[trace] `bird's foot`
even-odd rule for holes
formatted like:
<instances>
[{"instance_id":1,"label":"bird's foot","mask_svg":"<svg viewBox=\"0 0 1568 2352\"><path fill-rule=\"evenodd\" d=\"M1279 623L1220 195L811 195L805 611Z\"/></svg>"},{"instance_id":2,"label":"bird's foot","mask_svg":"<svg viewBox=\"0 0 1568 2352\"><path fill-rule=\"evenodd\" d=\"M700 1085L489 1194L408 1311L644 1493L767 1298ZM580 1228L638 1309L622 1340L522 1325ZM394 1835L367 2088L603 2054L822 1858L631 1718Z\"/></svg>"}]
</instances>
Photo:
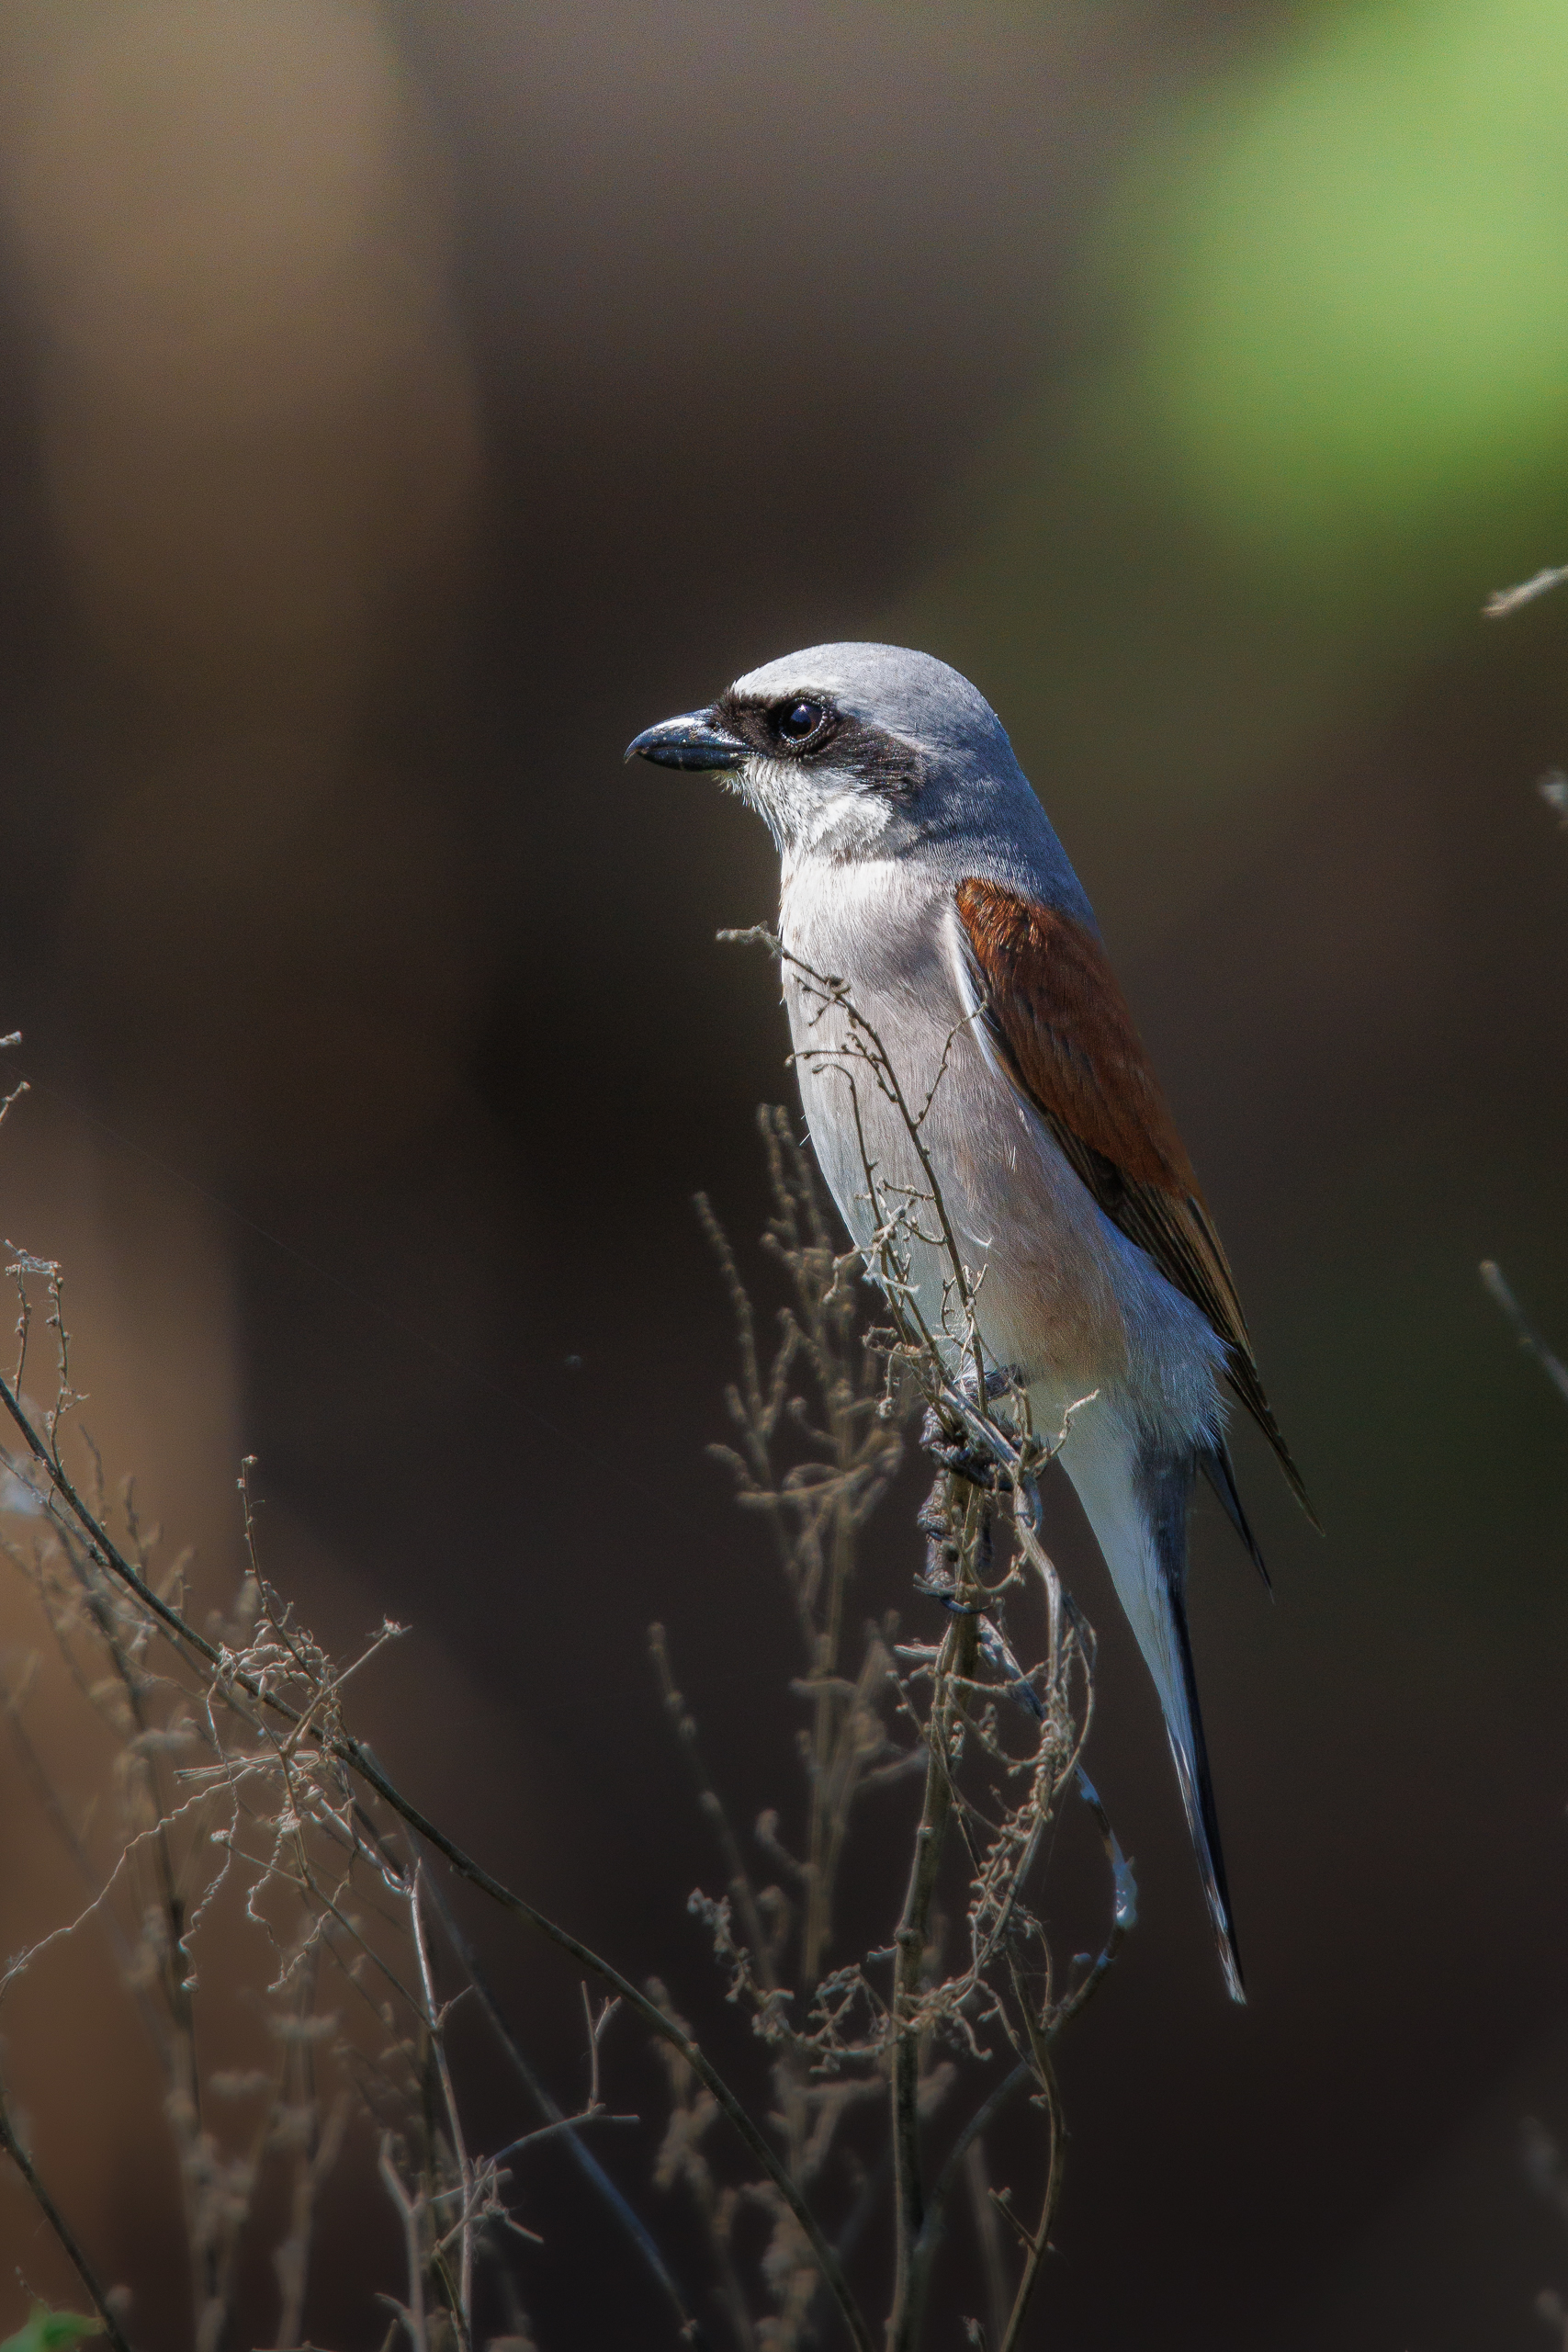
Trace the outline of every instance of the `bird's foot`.
<instances>
[{"instance_id":1,"label":"bird's foot","mask_svg":"<svg viewBox=\"0 0 1568 2352\"><path fill-rule=\"evenodd\" d=\"M929 1596L944 1600L955 1611L959 1606L951 1597L957 1592L961 1555L957 1536L964 1515L962 1509L954 1512L950 1467L944 1464L917 1517L917 1525L927 1539L925 1575L917 1580L917 1589ZM986 1504L973 1535L972 1572L984 1584L988 1578L993 1558L993 1537L990 1505Z\"/></svg>"},{"instance_id":2,"label":"bird's foot","mask_svg":"<svg viewBox=\"0 0 1568 2352\"><path fill-rule=\"evenodd\" d=\"M944 1483L940 1477L918 1521L929 1538L925 1576L916 1579L915 1589L922 1597L934 1600L951 1615L977 1618L980 1653L998 1676L1008 1696L1038 1721L1043 1721L1047 1709L1033 1683L1032 1672L1022 1668L1009 1646L996 1608L982 1601L965 1601L957 1598L957 1550L946 1538L947 1518L938 1502ZM988 1527L983 1534L988 1566Z\"/></svg>"},{"instance_id":3,"label":"bird's foot","mask_svg":"<svg viewBox=\"0 0 1568 2352\"><path fill-rule=\"evenodd\" d=\"M997 1464L977 1448L961 1439L953 1439L944 1428L935 1408L928 1409L921 1427L920 1446L944 1472L994 1494L1001 1490L1006 1479Z\"/></svg>"},{"instance_id":4,"label":"bird's foot","mask_svg":"<svg viewBox=\"0 0 1568 2352\"><path fill-rule=\"evenodd\" d=\"M928 1408L922 1423L920 1443L944 1471L993 1493L1003 1491L1010 1482L1009 1476L982 1447L952 1431L934 1407ZM995 1367L986 1374L987 1403L1019 1393L1022 1385L1022 1374L1017 1367ZM972 1368L961 1374L959 1387L973 1398L976 1385Z\"/></svg>"},{"instance_id":5,"label":"bird's foot","mask_svg":"<svg viewBox=\"0 0 1568 2352\"><path fill-rule=\"evenodd\" d=\"M917 1579L917 1589L935 1597L951 1596L955 1589L960 1552L951 1539L946 1472L940 1474L917 1516L917 1526L926 1538L926 1564L923 1577Z\"/></svg>"}]
</instances>

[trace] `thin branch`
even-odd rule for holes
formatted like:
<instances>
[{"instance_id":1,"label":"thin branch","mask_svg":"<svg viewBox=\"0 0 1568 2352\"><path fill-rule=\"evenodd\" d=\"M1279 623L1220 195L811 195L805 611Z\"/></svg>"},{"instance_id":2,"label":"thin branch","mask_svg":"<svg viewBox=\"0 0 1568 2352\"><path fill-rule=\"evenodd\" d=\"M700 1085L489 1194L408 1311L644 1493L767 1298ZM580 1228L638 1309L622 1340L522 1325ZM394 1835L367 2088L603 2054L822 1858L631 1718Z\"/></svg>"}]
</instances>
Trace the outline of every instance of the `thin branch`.
<instances>
[{"instance_id":1,"label":"thin branch","mask_svg":"<svg viewBox=\"0 0 1568 2352\"><path fill-rule=\"evenodd\" d=\"M1050 2137L1047 2179L1038 2224L1032 2237L1025 2236L1025 2263L999 2352L1016 2352L1041 2270L1049 2249L1050 2233L1060 2195L1062 2169L1061 2156L1065 2128L1054 2071L1047 2059L1043 2064L1043 2088L1048 2114Z\"/></svg>"},{"instance_id":2,"label":"thin branch","mask_svg":"<svg viewBox=\"0 0 1568 2352\"><path fill-rule=\"evenodd\" d=\"M439 1883L433 1878L427 1881L428 1898L448 1941L515 2074L547 2120L546 2128L562 2132L575 2162L626 2231L671 2305L683 2339L700 2352L710 2352L710 2342L647 2226L578 2134L581 2118L567 2116L536 2073L502 2011L474 1949L461 1928Z\"/></svg>"},{"instance_id":3,"label":"thin branch","mask_svg":"<svg viewBox=\"0 0 1568 2352\"><path fill-rule=\"evenodd\" d=\"M0 2150L11 2157L63 2251L74 2267L103 2324L104 2332L115 2352L131 2352L130 2346L85 2255L16 2133L4 2099L0 2094Z\"/></svg>"},{"instance_id":4,"label":"thin branch","mask_svg":"<svg viewBox=\"0 0 1568 2352\"><path fill-rule=\"evenodd\" d=\"M823 2230L750 2113L696 2042L612 1964L499 1880L435 1826L384 1773L364 1744L343 1731L321 1736L322 1749L349 1769L458 1873L506 1911L551 1942L621 1996L649 2029L672 2046L693 2069L759 2163L798 2222L858 2352L874 2352L873 2337ZM96 1563L124 1582L176 1642L215 1669L224 1688L237 1688L266 1713L298 1728L302 1714L201 1634L148 1585L82 1499L62 1464L46 1447L9 1385L0 1378L0 1401L80 1531Z\"/></svg>"},{"instance_id":5,"label":"thin branch","mask_svg":"<svg viewBox=\"0 0 1568 2352\"><path fill-rule=\"evenodd\" d=\"M1480 1272L1485 1288L1511 1324L1521 1350L1534 1359L1564 1402L1568 1402L1568 1367L1551 1350L1526 1317L1512 1290L1495 1261L1486 1261L1481 1263Z\"/></svg>"},{"instance_id":6,"label":"thin branch","mask_svg":"<svg viewBox=\"0 0 1568 2352\"><path fill-rule=\"evenodd\" d=\"M889 2352L908 2352L918 2340L930 2267L929 2211L922 2177L918 2092L920 2063L919 1991L930 1940L931 1907L953 1795L949 1749L951 1726L958 1703L953 1681L973 1679L978 1645L978 1618L971 1606L951 1620L937 1667L928 1738L928 1764L921 1815L903 1912L895 1938L894 2027L892 2098L897 2241L895 2295L888 2327ZM959 1589L969 1593L968 1570L984 1498L969 1488Z\"/></svg>"},{"instance_id":7,"label":"thin branch","mask_svg":"<svg viewBox=\"0 0 1568 2352\"><path fill-rule=\"evenodd\" d=\"M422 1915L423 1862L416 1860L410 1881L408 1896L410 1922L426 2013L425 2021L441 2090L460 2188L459 2267L457 2317L464 2346L470 2343L473 2247L471 2209L475 2170L470 2164L445 2046L444 2012L437 2002Z\"/></svg>"},{"instance_id":8,"label":"thin branch","mask_svg":"<svg viewBox=\"0 0 1568 2352\"><path fill-rule=\"evenodd\" d=\"M1568 581L1568 566L1544 568L1524 582L1491 594L1482 607L1484 617L1502 618L1540 597Z\"/></svg>"},{"instance_id":9,"label":"thin branch","mask_svg":"<svg viewBox=\"0 0 1568 2352\"><path fill-rule=\"evenodd\" d=\"M1003 2340L1009 2309L998 2216L991 2192L982 2138L977 2134L970 2139L964 2156L964 2168L971 2202L986 2292L988 2340L999 2344Z\"/></svg>"}]
</instances>

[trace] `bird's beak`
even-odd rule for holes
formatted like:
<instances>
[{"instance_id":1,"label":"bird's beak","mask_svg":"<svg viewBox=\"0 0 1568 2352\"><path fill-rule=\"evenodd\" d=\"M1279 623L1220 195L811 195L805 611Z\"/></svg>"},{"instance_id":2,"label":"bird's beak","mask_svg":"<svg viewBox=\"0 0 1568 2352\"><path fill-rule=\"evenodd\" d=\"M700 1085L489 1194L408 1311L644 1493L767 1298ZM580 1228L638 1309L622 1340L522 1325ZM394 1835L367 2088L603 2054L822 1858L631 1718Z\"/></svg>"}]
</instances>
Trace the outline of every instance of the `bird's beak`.
<instances>
[{"instance_id":1,"label":"bird's beak","mask_svg":"<svg viewBox=\"0 0 1568 2352\"><path fill-rule=\"evenodd\" d=\"M712 707L684 714L647 729L631 741L625 755L628 761L635 754L658 764L690 771L716 771L735 768L750 755L751 748L720 725Z\"/></svg>"}]
</instances>

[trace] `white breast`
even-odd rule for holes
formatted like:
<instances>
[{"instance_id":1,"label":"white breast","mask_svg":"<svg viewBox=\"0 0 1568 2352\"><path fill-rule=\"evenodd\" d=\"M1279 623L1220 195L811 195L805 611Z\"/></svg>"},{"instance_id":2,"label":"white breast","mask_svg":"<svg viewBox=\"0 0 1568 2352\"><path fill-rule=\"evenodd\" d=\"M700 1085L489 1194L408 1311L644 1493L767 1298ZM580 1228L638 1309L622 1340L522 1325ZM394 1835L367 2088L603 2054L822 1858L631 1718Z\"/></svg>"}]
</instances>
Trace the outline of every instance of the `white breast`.
<instances>
[{"instance_id":1,"label":"white breast","mask_svg":"<svg viewBox=\"0 0 1568 2352\"><path fill-rule=\"evenodd\" d=\"M1066 1406L1093 1390L1186 1434L1213 1416L1213 1381L1193 1351L1193 1327L1204 1322L1100 1212L1043 1126L987 1051L974 1016L950 884L906 860L801 861L786 867L781 920L785 949L822 977L841 979L892 1067L925 1144L970 1283L988 1361L1023 1374L1038 1428L1055 1430ZM907 1206L914 1231L910 1272L926 1323L956 1348L963 1326L926 1180L904 1115L887 1097L847 1015L796 967L785 963L784 989L807 1122L825 1176L855 1239L864 1246L890 1207Z\"/></svg>"}]
</instances>

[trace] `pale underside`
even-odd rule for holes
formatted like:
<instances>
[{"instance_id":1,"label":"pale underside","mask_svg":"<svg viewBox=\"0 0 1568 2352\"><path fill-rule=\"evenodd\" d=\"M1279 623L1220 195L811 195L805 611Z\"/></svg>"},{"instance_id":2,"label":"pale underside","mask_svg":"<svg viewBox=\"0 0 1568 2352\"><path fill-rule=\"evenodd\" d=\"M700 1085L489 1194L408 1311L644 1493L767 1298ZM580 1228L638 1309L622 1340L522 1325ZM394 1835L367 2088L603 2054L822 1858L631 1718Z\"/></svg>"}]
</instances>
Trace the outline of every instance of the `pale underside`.
<instances>
[{"instance_id":1,"label":"pale underside","mask_svg":"<svg viewBox=\"0 0 1568 2352\"><path fill-rule=\"evenodd\" d=\"M1033 1110L996 1061L976 1019L950 880L896 859L819 860L809 856L786 864L781 932L790 956L846 983L854 1007L872 1024L917 1116L968 1275L977 1283L978 1322L987 1363L1022 1377L1036 1430L1054 1438L1070 1407L1093 1396L1073 1418L1062 1454L1166 1707L1180 1767L1189 1769L1192 1736L1184 1680L1145 1501L1145 1467L1179 1460L1211 1442L1223 1425L1224 1347L1204 1317L1100 1210ZM784 986L806 1117L824 1174L852 1235L863 1247L889 1210L907 1203L924 1235L935 1237L925 1179L905 1122L855 1052L848 1018L786 962ZM944 1254L934 1240L911 1237L909 1273L926 1323L957 1352L964 1332Z\"/></svg>"}]
</instances>

